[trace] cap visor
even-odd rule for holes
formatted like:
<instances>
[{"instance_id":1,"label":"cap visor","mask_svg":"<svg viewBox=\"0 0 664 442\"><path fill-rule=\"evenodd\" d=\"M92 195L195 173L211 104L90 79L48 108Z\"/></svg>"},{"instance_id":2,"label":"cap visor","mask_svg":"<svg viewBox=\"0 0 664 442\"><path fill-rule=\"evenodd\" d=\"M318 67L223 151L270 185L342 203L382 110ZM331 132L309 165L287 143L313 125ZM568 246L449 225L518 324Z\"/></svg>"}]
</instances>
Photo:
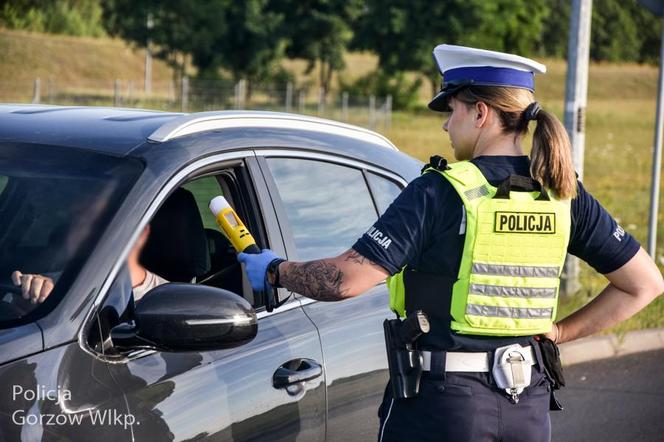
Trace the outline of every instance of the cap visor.
<instances>
[{"instance_id":1,"label":"cap visor","mask_svg":"<svg viewBox=\"0 0 664 442\"><path fill-rule=\"evenodd\" d=\"M434 97L428 105L429 109L440 112L449 112L452 110L449 106L449 98L456 93L462 89L466 87L470 86L474 84L474 80L464 80L455 84L450 84L447 86Z\"/></svg>"},{"instance_id":2,"label":"cap visor","mask_svg":"<svg viewBox=\"0 0 664 442\"><path fill-rule=\"evenodd\" d=\"M428 108L434 111L441 112L449 112L450 110L448 103L449 96L454 92L456 92L456 88L455 90L442 91L437 94L428 104Z\"/></svg>"}]
</instances>

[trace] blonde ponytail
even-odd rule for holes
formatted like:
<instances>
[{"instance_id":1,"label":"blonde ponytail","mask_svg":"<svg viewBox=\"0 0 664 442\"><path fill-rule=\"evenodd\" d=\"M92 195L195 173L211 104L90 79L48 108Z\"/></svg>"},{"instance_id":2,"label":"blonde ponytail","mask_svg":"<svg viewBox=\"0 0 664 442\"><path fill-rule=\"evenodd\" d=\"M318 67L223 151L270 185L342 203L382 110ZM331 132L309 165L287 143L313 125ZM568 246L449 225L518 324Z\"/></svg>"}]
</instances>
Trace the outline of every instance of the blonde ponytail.
<instances>
[{"instance_id":1,"label":"blonde ponytail","mask_svg":"<svg viewBox=\"0 0 664 442\"><path fill-rule=\"evenodd\" d=\"M454 95L456 99L467 104L472 104L482 101L492 108L498 113L504 133L513 133L519 135L527 133L529 120L534 119L537 123L533 136L533 144L531 152L531 165L530 169L531 177L547 189L553 191L558 198L565 199L571 199L575 197L577 192L577 183L571 155L571 145L565 128L555 115L543 110L535 103L532 92L519 88L488 86L471 86L464 88Z\"/></svg>"},{"instance_id":2,"label":"blonde ponytail","mask_svg":"<svg viewBox=\"0 0 664 442\"><path fill-rule=\"evenodd\" d=\"M566 131L563 125L556 116L540 109L536 118L537 124L533 136L530 171L532 177L545 187L554 191L559 199L571 199L575 197L577 192L577 182L571 155L571 145Z\"/></svg>"}]
</instances>

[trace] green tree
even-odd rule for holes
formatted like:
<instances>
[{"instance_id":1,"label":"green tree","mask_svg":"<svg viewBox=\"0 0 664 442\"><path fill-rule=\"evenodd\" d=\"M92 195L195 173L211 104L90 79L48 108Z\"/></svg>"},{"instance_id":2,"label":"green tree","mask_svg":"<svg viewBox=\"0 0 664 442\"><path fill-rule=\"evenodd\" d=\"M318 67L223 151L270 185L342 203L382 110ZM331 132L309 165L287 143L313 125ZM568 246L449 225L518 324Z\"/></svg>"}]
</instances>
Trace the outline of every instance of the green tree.
<instances>
[{"instance_id":1,"label":"green tree","mask_svg":"<svg viewBox=\"0 0 664 442\"><path fill-rule=\"evenodd\" d=\"M193 0L178 2L165 2L157 0L109 0L104 3L104 19L109 32L131 42L139 47L145 47L149 38L156 49L156 56L167 61L181 76L189 60L197 69L200 77L216 77L221 67L227 69L236 81L242 78L255 81L265 75L284 52L284 40L274 35L281 23L281 15L266 10L267 0L247 0L240 2L229 0ZM152 26L148 29L147 18L151 16Z\"/></svg>"},{"instance_id":2,"label":"green tree","mask_svg":"<svg viewBox=\"0 0 664 442\"><path fill-rule=\"evenodd\" d=\"M279 32L284 19L283 14L270 10L268 0L249 0L237 1L229 0L223 2L223 19L227 26L222 32L210 31L215 34L214 45L214 50L218 55L221 65L232 73L234 79L247 78L250 82L265 78L275 67L277 61L283 57L287 40Z\"/></svg>"},{"instance_id":3,"label":"green tree","mask_svg":"<svg viewBox=\"0 0 664 442\"><path fill-rule=\"evenodd\" d=\"M152 45L153 52L156 57L163 60L173 68L174 76L176 80L184 74L187 58L193 51L194 43L194 25L196 21L197 8L192 7L193 2L168 2L167 4L157 0L109 0L103 3L103 19L106 28L111 35L120 37L138 47L145 48L149 40ZM151 20L151 27L147 26L149 16Z\"/></svg>"},{"instance_id":4,"label":"green tree","mask_svg":"<svg viewBox=\"0 0 664 442\"><path fill-rule=\"evenodd\" d=\"M639 31L629 9L626 4L626 0L596 0L593 5L591 28L590 58L596 60L619 61L623 60L634 61L638 59L637 51L640 45Z\"/></svg>"},{"instance_id":5,"label":"green tree","mask_svg":"<svg viewBox=\"0 0 664 442\"><path fill-rule=\"evenodd\" d=\"M567 53L571 2L570 0L548 0L550 12L543 23L542 35L538 52L542 55L546 55L558 58L565 58Z\"/></svg>"},{"instance_id":6,"label":"green tree","mask_svg":"<svg viewBox=\"0 0 664 442\"><path fill-rule=\"evenodd\" d=\"M308 62L306 73L310 73L318 64L320 68L320 85L327 93L329 89L333 74L344 68L344 54L353 35L351 24L361 13L363 9L363 0L309 0L305 1L291 0L271 0L270 9L282 15L284 19L279 34L287 38L286 55L290 58L304 59Z\"/></svg>"},{"instance_id":7,"label":"green tree","mask_svg":"<svg viewBox=\"0 0 664 442\"><path fill-rule=\"evenodd\" d=\"M662 19L657 17L638 4L638 2L633 2L632 7L634 10L634 19L636 23L636 28L640 30L639 34L640 40L640 47L638 51L639 56L637 61L655 64L659 62L662 30Z\"/></svg>"},{"instance_id":8,"label":"green tree","mask_svg":"<svg viewBox=\"0 0 664 442\"><path fill-rule=\"evenodd\" d=\"M30 31L79 36L88 36L99 37L105 34L101 22L102 9L99 0L56 0L48 2L37 0L0 0L0 25L12 29L22 29Z\"/></svg>"},{"instance_id":9,"label":"green tree","mask_svg":"<svg viewBox=\"0 0 664 442\"><path fill-rule=\"evenodd\" d=\"M593 4L590 56L593 60L615 62L619 61L656 62L659 58L659 52L662 21L639 4L638 0L596 0Z\"/></svg>"},{"instance_id":10,"label":"green tree","mask_svg":"<svg viewBox=\"0 0 664 442\"><path fill-rule=\"evenodd\" d=\"M590 55L591 59L598 61L631 61L652 63L657 62L659 55L662 22L645 8L641 6L637 0L594 0L592 13ZM544 23L540 52L549 56L565 58L567 54L571 7L571 2L567 0L548 0L552 11Z\"/></svg>"},{"instance_id":11,"label":"green tree","mask_svg":"<svg viewBox=\"0 0 664 442\"><path fill-rule=\"evenodd\" d=\"M357 29L353 47L371 50L378 55L381 69L390 72L417 71L430 80L434 94L440 75L432 59L432 50L435 44L446 43L512 52L528 55L537 48L541 37L543 22L549 11L545 0L499 0L488 2L481 0L450 0L443 2L431 2L423 0L404 2L400 0L367 0L364 13L357 22Z\"/></svg>"}]
</instances>

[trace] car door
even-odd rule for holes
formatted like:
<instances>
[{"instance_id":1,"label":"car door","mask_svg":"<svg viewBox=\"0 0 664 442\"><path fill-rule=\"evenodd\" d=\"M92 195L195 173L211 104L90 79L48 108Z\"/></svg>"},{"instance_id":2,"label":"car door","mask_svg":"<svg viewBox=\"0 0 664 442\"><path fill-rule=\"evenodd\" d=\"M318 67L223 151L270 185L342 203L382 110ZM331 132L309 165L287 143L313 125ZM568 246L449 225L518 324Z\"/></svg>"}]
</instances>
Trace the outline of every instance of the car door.
<instances>
[{"instance_id":1,"label":"car door","mask_svg":"<svg viewBox=\"0 0 664 442\"><path fill-rule=\"evenodd\" d=\"M267 178L280 221L288 223L285 236L289 259L308 260L337 255L348 249L374 222L401 190L398 177L386 178L389 173L365 164L334 156L289 150L257 151L261 166ZM394 315L389 311L386 285L382 283L362 295L346 301L333 303L316 302L303 298L304 310L316 325L320 333L325 363L328 411L327 424L327 441L364 441L375 440L378 427L377 411L388 379L387 364L381 321ZM378 198L373 198L369 186L375 190Z\"/></svg>"},{"instance_id":2,"label":"car door","mask_svg":"<svg viewBox=\"0 0 664 442\"><path fill-rule=\"evenodd\" d=\"M269 314L261 304L255 304L258 320L258 335L250 342L239 347L214 351L173 353L138 349L125 353L108 364L111 375L125 394L129 411L137 420L132 429L135 440L203 440L226 441L290 440L313 441L323 440L325 433L325 388L321 345L316 328L303 310L299 300L291 299ZM236 208L248 227L263 225L264 235L253 232L260 246L269 246L279 253L284 253L283 243L265 184L255 159L243 152L209 157L193 163L170 182L154 203L158 206L173 189L202 169L208 177L216 171L231 171L236 175L238 188L234 193ZM239 211L240 198L245 198L242 206L247 210ZM183 187L195 191L197 186L189 184ZM210 192L208 179L205 192ZM113 299L107 299L106 305L112 304Z\"/></svg>"}]
</instances>

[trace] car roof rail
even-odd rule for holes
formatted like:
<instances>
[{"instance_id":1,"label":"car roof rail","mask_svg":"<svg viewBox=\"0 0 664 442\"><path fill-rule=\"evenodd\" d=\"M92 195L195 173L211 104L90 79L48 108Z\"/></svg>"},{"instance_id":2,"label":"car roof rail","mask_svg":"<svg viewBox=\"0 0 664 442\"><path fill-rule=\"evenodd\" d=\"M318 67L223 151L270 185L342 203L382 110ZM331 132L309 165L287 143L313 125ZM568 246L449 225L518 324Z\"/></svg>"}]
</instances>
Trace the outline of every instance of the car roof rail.
<instances>
[{"instance_id":1,"label":"car roof rail","mask_svg":"<svg viewBox=\"0 0 664 442\"><path fill-rule=\"evenodd\" d=\"M371 142L393 150L399 150L387 138L380 134L367 129L331 120L294 114L263 111L212 111L187 114L177 117L164 124L154 131L147 139L153 142L165 142L177 138L201 132L228 128L249 127L264 127L301 129L347 136Z\"/></svg>"}]
</instances>

